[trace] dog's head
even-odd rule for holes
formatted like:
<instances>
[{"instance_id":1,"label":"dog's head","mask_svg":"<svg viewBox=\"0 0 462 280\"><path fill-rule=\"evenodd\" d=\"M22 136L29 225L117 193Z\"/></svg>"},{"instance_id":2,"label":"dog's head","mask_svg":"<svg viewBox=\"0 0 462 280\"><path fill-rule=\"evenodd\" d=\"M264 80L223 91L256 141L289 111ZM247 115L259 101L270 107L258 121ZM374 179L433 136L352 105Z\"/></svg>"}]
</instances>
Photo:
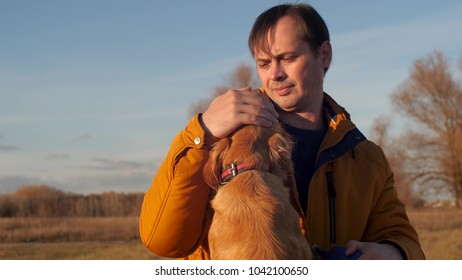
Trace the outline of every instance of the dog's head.
<instances>
[{"instance_id":1,"label":"dog's head","mask_svg":"<svg viewBox=\"0 0 462 280\"><path fill-rule=\"evenodd\" d=\"M222 171L233 163L237 164L241 163L245 164L247 169L253 169L266 171L275 174L284 178L289 176L293 172L291 159L292 149L292 142L290 137L284 130L280 124L269 128L251 125L244 125L227 138L224 138L215 143L211 150L209 159L204 168L204 176L205 180L211 187L216 189L220 185L220 181Z\"/></svg>"}]
</instances>

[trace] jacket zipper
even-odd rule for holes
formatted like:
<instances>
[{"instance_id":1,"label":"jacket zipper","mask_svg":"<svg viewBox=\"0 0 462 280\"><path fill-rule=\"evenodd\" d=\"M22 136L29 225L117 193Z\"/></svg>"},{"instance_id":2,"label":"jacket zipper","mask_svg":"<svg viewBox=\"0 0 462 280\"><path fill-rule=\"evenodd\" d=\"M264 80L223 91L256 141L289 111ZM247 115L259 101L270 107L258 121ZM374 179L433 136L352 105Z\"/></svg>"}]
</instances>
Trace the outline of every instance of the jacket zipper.
<instances>
[{"instance_id":1,"label":"jacket zipper","mask_svg":"<svg viewBox=\"0 0 462 280\"><path fill-rule=\"evenodd\" d=\"M302 220L303 227L305 232L305 238L306 236L308 242L311 243L311 239L309 230L306 219L306 215L305 212L301 206L298 196L298 193L295 181L295 177L293 176L290 177L292 188L292 193L294 196L294 203L296 204L298 211L297 211L299 214Z\"/></svg>"},{"instance_id":2,"label":"jacket zipper","mask_svg":"<svg viewBox=\"0 0 462 280\"><path fill-rule=\"evenodd\" d=\"M326 179L328 188L329 204L329 210L330 232L330 243L335 246L336 240L336 223L335 206L335 202L336 192L334 187L332 170L331 172L330 170L326 172Z\"/></svg>"}]
</instances>

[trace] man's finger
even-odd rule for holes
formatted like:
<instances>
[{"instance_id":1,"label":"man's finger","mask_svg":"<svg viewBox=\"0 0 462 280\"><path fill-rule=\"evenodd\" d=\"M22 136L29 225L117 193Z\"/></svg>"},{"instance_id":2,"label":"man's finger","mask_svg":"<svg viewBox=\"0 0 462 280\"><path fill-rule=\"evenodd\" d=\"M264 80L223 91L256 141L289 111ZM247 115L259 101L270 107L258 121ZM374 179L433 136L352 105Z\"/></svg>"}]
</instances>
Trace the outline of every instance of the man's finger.
<instances>
[{"instance_id":1,"label":"man's finger","mask_svg":"<svg viewBox=\"0 0 462 280\"><path fill-rule=\"evenodd\" d=\"M364 248L363 244L365 243L354 240L351 240L347 242L346 248L345 255L349 256L353 254L356 251L360 251L361 253L363 248Z\"/></svg>"}]
</instances>

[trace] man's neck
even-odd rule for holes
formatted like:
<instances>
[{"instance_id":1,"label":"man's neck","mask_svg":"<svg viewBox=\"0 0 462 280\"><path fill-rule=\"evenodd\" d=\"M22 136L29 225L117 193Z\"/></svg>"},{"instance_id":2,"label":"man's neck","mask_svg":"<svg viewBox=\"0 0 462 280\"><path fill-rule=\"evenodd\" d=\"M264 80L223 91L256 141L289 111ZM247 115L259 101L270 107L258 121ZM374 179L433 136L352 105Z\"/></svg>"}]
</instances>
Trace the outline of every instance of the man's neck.
<instances>
[{"instance_id":1,"label":"man's neck","mask_svg":"<svg viewBox=\"0 0 462 280\"><path fill-rule=\"evenodd\" d=\"M321 109L317 112L299 112L295 113L291 112L279 112L279 119L284 123L297 128L311 130L319 130L322 126L322 118Z\"/></svg>"}]
</instances>

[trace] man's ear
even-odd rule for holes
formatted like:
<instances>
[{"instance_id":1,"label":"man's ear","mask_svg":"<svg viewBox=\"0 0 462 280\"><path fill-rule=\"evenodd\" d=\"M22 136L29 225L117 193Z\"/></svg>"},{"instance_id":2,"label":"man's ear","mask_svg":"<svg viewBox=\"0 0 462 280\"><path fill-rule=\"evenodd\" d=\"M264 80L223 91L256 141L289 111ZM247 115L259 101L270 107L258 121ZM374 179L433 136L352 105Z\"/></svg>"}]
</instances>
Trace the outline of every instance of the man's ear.
<instances>
[{"instance_id":1,"label":"man's ear","mask_svg":"<svg viewBox=\"0 0 462 280\"><path fill-rule=\"evenodd\" d=\"M229 145L229 138L223 138L214 144L210 152L208 160L204 167L203 172L204 179L207 184L214 189L218 189L220 183L220 179L222 168L222 162L224 154L227 149Z\"/></svg>"},{"instance_id":2,"label":"man's ear","mask_svg":"<svg viewBox=\"0 0 462 280\"><path fill-rule=\"evenodd\" d=\"M330 65L332 60L332 47L329 41L325 40L321 45L319 49L319 53L321 56L322 60L322 64L326 72Z\"/></svg>"}]
</instances>

